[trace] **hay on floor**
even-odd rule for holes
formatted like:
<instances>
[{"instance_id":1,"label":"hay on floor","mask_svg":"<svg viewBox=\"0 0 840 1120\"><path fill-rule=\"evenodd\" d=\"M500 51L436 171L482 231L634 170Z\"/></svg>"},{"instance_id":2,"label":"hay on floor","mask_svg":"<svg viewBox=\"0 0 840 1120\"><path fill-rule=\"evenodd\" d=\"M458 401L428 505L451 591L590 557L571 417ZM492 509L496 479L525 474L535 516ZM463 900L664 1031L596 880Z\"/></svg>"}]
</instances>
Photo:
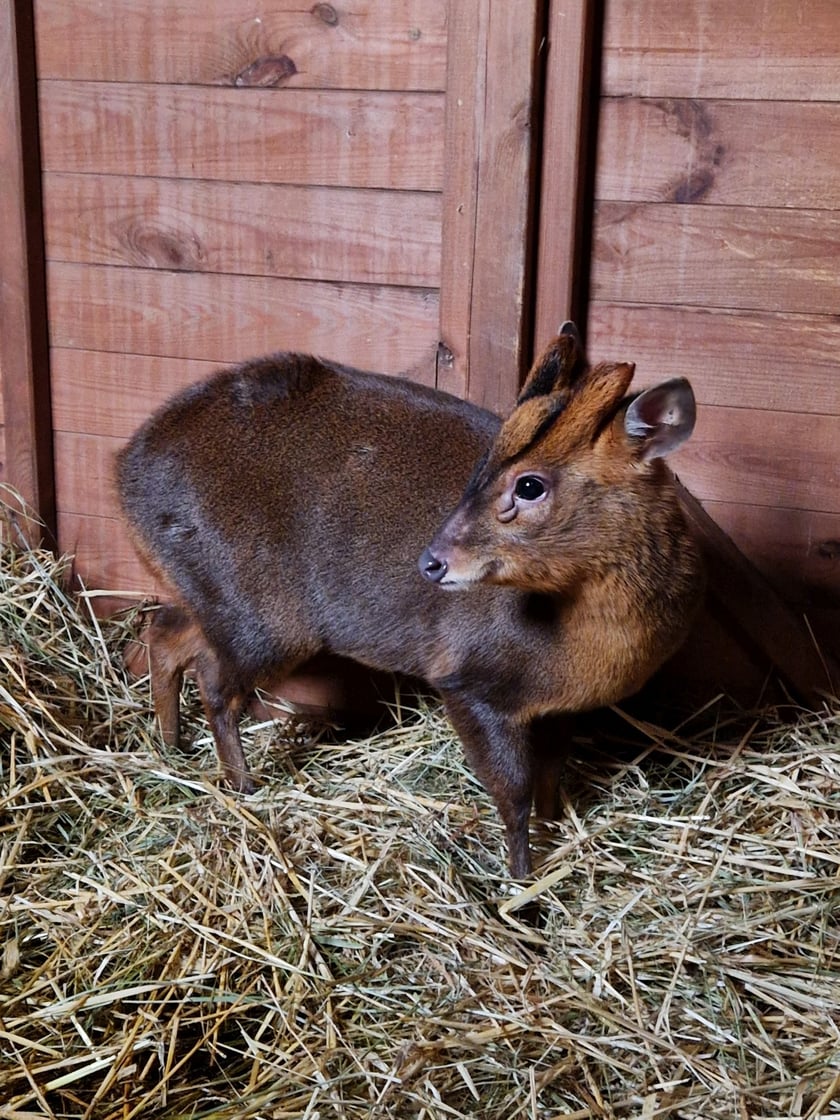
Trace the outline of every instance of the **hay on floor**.
<instances>
[{"instance_id":1,"label":"hay on floor","mask_svg":"<svg viewBox=\"0 0 840 1120\"><path fill-rule=\"evenodd\" d=\"M525 890L507 879L500 824L433 700L407 712L398 728L364 741L333 744L273 725L247 728L247 753L263 784L250 798L217 789L213 748L191 692L186 697L196 747L184 754L162 748L151 723L147 680L131 685L122 670L122 649L135 627L132 617L100 625L85 600L65 594L66 565L45 552L13 548L7 530L0 571L0 806L2 957L0 964L0 1118L359 1118L378 1117L740 1120L840 1116L840 756L837 715L807 715L782 725L768 711L748 725L701 713L681 734L628 726L637 747L575 741L569 749L570 793L563 821L532 831L541 865Z\"/></svg>"}]
</instances>

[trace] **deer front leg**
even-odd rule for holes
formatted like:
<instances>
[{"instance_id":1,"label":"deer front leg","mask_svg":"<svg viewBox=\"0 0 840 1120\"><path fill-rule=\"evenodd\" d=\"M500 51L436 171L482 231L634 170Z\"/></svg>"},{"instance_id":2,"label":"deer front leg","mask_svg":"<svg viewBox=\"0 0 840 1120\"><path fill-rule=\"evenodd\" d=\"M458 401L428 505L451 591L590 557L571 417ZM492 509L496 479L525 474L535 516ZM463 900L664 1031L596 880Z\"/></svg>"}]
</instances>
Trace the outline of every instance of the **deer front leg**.
<instances>
[{"instance_id":1,"label":"deer front leg","mask_svg":"<svg viewBox=\"0 0 840 1120\"><path fill-rule=\"evenodd\" d=\"M460 693L443 693L446 711L463 745L468 761L496 804L506 831L509 867L512 877L519 879L527 877L532 869L528 831L533 789L532 764L528 726L515 720L486 702Z\"/></svg>"},{"instance_id":2,"label":"deer front leg","mask_svg":"<svg viewBox=\"0 0 840 1120\"><path fill-rule=\"evenodd\" d=\"M555 820L561 817L560 787L564 771L567 745L571 739L574 726L573 715L553 714L536 720L531 729L534 801L535 815L544 820Z\"/></svg>"}]
</instances>

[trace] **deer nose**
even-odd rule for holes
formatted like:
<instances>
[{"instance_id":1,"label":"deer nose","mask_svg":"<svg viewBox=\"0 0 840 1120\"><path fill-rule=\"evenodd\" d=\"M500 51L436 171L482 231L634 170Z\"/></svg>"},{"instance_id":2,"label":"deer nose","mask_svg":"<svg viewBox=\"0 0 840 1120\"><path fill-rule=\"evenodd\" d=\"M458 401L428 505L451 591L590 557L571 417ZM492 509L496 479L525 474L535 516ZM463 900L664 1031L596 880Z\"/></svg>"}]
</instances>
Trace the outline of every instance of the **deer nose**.
<instances>
[{"instance_id":1,"label":"deer nose","mask_svg":"<svg viewBox=\"0 0 840 1120\"><path fill-rule=\"evenodd\" d=\"M448 567L446 561L439 559L433 554L429 548L426 548L422 554L418 562L418 566L421 573L425 578L432 582L440 582L446 574Z\"/></svg>"}]
</instances>

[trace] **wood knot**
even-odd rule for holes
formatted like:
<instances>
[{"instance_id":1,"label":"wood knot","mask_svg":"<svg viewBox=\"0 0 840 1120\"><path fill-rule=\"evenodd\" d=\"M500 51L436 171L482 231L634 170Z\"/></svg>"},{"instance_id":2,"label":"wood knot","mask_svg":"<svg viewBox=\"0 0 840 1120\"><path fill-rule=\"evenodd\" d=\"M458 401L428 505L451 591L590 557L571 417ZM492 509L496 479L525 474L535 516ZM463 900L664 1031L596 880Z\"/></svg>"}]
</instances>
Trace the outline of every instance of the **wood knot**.
<instances>
[{"instance_id":1,"label":"wood knot","mask_svg":"<svg viewBox=\"0 0 840 1120\"><path fill-rule=\"evenodd\" d=\"M711 110L700 102L692 100L666 99L651 102L663 115L665 127L686 141L686 160L684 173L675 177L665 190L663 201L681 204L699 203L712 193L716 182L717 172L723 165L726 155L726 148L715 136L715 121Z\"/></svg>"},{"instance_id":2,"label":"wood knot","mask_svg":"<svg viewBox=\"0 0 840 1120\"><path fill-rule=\"evenodd\" d=\"M687 174L684 179L676 184L671 193L671 200L678 204L688 204L700 202L711 190L715 181L715 175L711 168L704 167Z\"/></svg>"},{"instance_id":3,"label":"wood knot","mask_svg":"<svg viewBox=\"0 0 840 1120\"><path fill-rule=\"evenodd\" d=\"M833 561L840 558L840 540L829 539L819 542L816 550L818 555L822 558Z\"/></svg>"},{"instance_id":4,"label":"wood knot","mask_svg":"<svg viewBox=\"0 0 840 1120\"><path fill-rule=\"evenodd\" d=\"M119 239L128 251L131 259L141 265L178 270L196 270L204 260L204 252L198 239L188 231L168 229L145 222L128 222L119 233Z\"/></svg>"},{"instance_id":5,"label":"wood knot","mask_svg":"<svg viewBox=\"0 0 840 1120\"><path fill-rule=\"evenodd\" d=\"M295 62L287 55L282 54L277 56L264 56L253 61L237 73L234 79L234 85L238 87L256 87L269 88L279 86L298 73Z\"/></svg>"},{"instance_id":6,"label":"wood knot","mask_svg":"<svg viewBox=\"0 0 840 1120\"><path fill-rule=\"evenodd\" d=\"M445 342L439 341L437 348L437 352L436 361L438 370L442 369L452 369L455 361L455 357L453 352Z\"/></svg>"},{"instance_id":7,"label":"wood knot","mask_svg":"<svg viewBox=\"0 0 840 1120\"><path fill-rule=\"evenodd\" d=\"M337 26L339 22L339 17L337 12L333 5L328 3L316 3L310 11L312 15L326 24L333 27Z\"/></svg>"}]
</instances>

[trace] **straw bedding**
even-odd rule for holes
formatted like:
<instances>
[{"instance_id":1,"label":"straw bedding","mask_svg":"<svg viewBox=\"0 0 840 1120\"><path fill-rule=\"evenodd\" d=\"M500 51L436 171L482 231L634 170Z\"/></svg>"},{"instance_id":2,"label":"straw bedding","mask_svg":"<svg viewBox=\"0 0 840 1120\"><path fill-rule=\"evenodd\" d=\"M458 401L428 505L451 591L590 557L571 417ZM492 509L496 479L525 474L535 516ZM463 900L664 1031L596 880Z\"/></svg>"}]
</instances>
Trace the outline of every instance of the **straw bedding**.
<instances>
[{"instance_id":1,"label":"straw bedding","mask_svg":"<svg viewBox=\"0 0 840 1120\"><path fill-rule=\"evenodd\" d=\"M397 727L366 740L334 743L296 724L247 726L247 750L262 787L251 797L232 796L216 788L214 751L188 685L185 700L194 747L185 753L163 749L151 724L147 680L127 681L121 655L137 619L97 623L88 599L65 594L67 566L47 553L11 547L8 526L0 570L0 801L2 959L0 963L0 1118L182 1118L565 1118L770 1120L840 1116L840 961L837 908L840 891L840 757L837 715L800 713L782 724L772 712L725 721L718 704L675 733L615 719L597 745L582 735L570 747L565 818L533 830L539 870L525 890L507 880L500 824L433 700L403 711Z\"/></svg>"}]
</instances>

